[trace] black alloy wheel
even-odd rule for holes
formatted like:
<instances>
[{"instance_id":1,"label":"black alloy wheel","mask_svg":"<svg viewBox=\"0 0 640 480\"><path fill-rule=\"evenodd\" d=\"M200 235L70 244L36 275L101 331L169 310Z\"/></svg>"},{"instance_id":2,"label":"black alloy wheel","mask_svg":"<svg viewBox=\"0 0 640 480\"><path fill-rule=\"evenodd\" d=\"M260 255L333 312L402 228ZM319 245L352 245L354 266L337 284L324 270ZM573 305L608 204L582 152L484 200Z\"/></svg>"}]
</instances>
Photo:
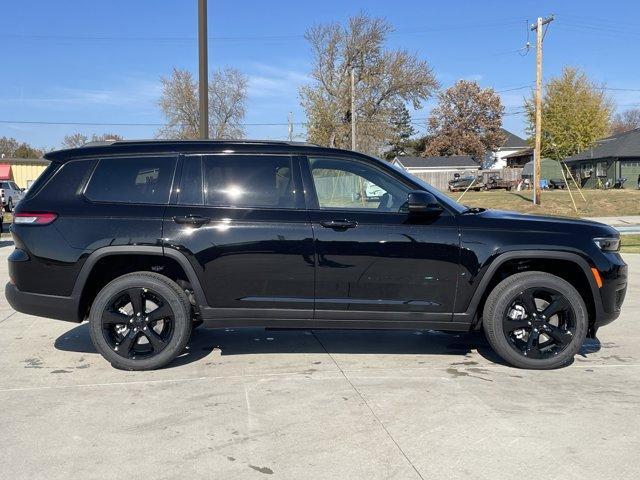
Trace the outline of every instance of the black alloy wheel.
<instances>
[{"instance_id":1,"label":"black alloy wheel","mask_svg":"<svg viewBox=\"0 0 640 480\"><path fill-rule=\"evenodd\" d=\"M510 344L516 352L526 357L535 359L546 358L560 354L571 343L575 329L575 313L569 302L560 292L547 288L534 288L523 290L506 309L503 315L503 332Z\"/></svg>"},{"instance_id":2,"label":"black alloy wheel","mask_svg":"<svg viewBox=\"0 0 640 480\"><path fill-rule=\"evenodd\" d=\"M134 272L117 278L105 286L97 295L93 302L89 316L91 337L96 349L116 368L131 370L147 370L160 368L168 364L183 352L189 339L193 325L192 308L185 291L174 281L160 274L149 272Z\"/></svg>"},{"instance_id":3,"label":"black alloy wheel","mask_svg":"<svg viewBox=\"0 0 640 480\"><path fill-rule=\"evenodd\" d=\"M510 364L517 367L535 369L552 369L568 364L579 350L586 336L589 325L589 318L585 302L581 295L572 285L562 278L546 272L529 271L511 275L496 285L487 298L482 315L482 323L487 339L497 354Z\"/></svg>"},{"instance_id":4,"label":"black alloy wheel","mask_svg":"<svg viewBox=\"0 0 640 480\"><path fill-rule=\"evenodd\" d=\"M107 343L121 356L128 359L133 359L153 356L159 354L169 343L173 334L174 314L169 304L158 293L142 287L134 287L118 293L111 300L103 311L101 319L103 334Z\"/></svg>"}]
</instances>

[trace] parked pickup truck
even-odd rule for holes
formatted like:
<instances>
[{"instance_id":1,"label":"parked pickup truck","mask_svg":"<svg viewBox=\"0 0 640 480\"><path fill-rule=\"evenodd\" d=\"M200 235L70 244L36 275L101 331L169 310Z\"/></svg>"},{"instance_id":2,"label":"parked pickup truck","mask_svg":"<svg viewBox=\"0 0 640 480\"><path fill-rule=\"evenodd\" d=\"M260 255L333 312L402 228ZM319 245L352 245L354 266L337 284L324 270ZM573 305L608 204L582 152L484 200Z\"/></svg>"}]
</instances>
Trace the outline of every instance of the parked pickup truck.
<instances>
[{"instance_id":1,"label":"parked pickup truck","mask_svg":"<svg viewBox=\"0 0 640 480\"><path fill-rule=\"evenodd\" d=\"M3 206L7 212L12 212L15 205L23 198L24 194L24 189L22 189L16 184L12 181L4 181L0 183L0 198Z\"/></svg>"}]
</instances>

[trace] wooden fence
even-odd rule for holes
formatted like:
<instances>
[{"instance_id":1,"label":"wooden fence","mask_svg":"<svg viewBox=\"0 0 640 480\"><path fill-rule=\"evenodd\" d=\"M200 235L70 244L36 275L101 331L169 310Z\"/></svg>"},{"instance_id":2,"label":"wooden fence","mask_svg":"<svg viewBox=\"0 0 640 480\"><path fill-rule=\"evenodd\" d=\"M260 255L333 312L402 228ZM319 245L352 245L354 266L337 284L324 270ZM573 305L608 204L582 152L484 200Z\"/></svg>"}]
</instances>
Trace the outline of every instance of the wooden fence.
<instances>
[{"instance_id":1,"label":"wooden fence","mask_svg":"<svg viewBox=\"0 0 640 480\"><path fill-rule=\"evenodd\" d=\"M459 172L461 177L468 176L482 175L484 183L492 176L496 176L511 181L517 181L521 180L522 168L503 168L505 169L493 170L466 170L462 172ZM448 182L453 179L453 172L449 171L443 172L408 172L440 190L448 190Z\"/></svg>"}]
</instances>

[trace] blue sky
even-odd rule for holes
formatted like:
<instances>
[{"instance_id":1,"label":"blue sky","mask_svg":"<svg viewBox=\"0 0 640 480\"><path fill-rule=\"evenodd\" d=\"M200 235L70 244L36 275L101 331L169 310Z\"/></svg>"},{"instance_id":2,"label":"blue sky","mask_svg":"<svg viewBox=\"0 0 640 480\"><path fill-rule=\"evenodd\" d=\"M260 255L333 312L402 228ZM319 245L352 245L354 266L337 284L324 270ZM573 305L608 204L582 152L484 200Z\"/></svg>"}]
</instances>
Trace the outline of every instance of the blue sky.
<instances>
[{"instance_id":1,"label":"blue sky","mask_svg":"<svg viewBox=\"0 0 640 480\"><path fill-rule=\"evenodd\" d=\"M335 1L209 1L210 68L233 66L250 77L246 124L286 123L289 110L297 123L305 120L297 95L298 86L306 82L312 56L302 34L313 24L344 20L360 12L387 18L397 31L389 37L388 47L408 49L428 61L441 84L446 87L461 78L472 79L501 91L529 85L535 80L535 51L523 56L518 51L527 41L526 21L533 22L536 17L557 14L545 40L544 78L557 75L566 64L582 68L595 80L617 90L608 91L621 110L640 104L640 64L637 59L640 36L640 2L564 1ZM147 124L160 123L164 120L157 106L160 89L159 77L169 75L173 66L197 71L197 0L19 1L2 0L0 23L0 121L81 122ZM112 131L128 138L153 138L157 126L86 126L0 122L0 136L11 136L39 147L58 147L64 135L78 131L86 133ZM524 134L524 121L519 113L527 88L501 93L506 110L505 127L518 134ZM287 126L246 125L247 137L281 139L287 136ZM421 133L433 100L413 115ZM296 127L296 134L303 134L301 127Z\"/></svg>"}]
</instances>

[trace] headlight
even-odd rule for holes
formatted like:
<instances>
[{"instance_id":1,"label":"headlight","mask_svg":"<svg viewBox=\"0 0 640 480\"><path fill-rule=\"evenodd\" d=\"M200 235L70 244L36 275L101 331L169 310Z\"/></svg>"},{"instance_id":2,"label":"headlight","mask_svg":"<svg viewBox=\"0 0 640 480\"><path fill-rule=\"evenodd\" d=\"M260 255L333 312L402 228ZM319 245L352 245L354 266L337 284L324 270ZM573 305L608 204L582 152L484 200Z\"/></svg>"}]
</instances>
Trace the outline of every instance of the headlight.
<instances>
[{"instance_id":1,"label":"headlight","mask_svg":"<svg viewBox=\"0 0 640 480\"><path fill-rule=\"evenodd\" d=\"M601 238L594 238L593 240L596 245L603 251L608 252L615 252L619 251L620 245L620 237L603 237Z\"/></svg>"}]
</instances>

